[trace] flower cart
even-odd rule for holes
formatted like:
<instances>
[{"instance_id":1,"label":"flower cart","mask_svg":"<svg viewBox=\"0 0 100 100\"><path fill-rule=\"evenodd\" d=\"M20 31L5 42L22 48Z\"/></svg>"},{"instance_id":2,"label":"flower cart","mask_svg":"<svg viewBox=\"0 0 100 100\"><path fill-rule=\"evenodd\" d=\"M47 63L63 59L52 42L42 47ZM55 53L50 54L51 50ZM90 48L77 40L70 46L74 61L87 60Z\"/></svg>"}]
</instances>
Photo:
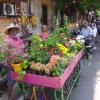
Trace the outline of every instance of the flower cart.
<instances>
[{"instance_id":1,"label":"flower cart","mask_svg":"<svg viewBox=\"0 0 100 100\"><path fill-rule=\"evenodd\" d=\"M70 35L67 19L65 19L65 23L63 27L57 26L55 30L51 36L46 39L41 39L41 38L38 34L34 34L34 35L32 38L32 40L30 48L30 52L28 52L29 56L25 61L25 57L23 60L23 55L20 60L19 57L18 56L18 61L19 59L21 63L21 69L20 71L16 70L11 72L10 74L12 79L16 81L20 82L23 84L25 83L33 85L31 99L34 98L34 100L49 100L49 98L46 99L46 94L43 87L45 87L52 88L54 91L54 98L51 100L67 100L69 97L73 88L76 84L78 80L80 73L80 61L82 57L84 50L81 48L83 48L83 44L82 43L77 41L78 40L73 40L73 39ZM22 76L23 77L19 78L21 74ZM15 57L14 55L13 61Z\"/></svg>"},{"instance_id":2,"label":"flower cart","mask_svg":"<svg viewBox=\"0 0 100 100\"><path fill-rule=\"evenodd\" d=\"M77 81L80 74L80 61L82 57L84 49L83 51L83 49L79 51L77 55L73 58L68 66L65 70L63 74L61 76L57 77L51 77L38 75L30 74L27 73L24 77L23 80L20 81L23 82L31 84L45 87L54 88L55 90L55 96L56 100L58 100L60 99L57 99L57 95L56 94L59 89L61 89L62 97L62 99L61 100L67 100L65 99L64 98L64 94L65 94L69 95L66 97L68 98L73 88ZM12 71L11 74L12 79L15 80L16 80L16 79L18 75L18 74ZM63 92L67 91L66 92L66 93ZM64 90L65 89L67 90Z\"/></svg>"}]
</instances>

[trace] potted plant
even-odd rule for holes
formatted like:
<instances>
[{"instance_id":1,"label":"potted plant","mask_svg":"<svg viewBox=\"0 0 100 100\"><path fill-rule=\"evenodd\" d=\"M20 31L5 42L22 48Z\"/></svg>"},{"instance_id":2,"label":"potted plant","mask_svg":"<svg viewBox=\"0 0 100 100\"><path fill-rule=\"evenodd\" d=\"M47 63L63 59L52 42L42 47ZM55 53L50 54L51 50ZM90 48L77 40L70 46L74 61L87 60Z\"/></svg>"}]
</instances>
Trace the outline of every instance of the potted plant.
<instances>
[{"instance_id":1,"label":"potted plant","mask_svg":"<svg viewBox=\"0 0 100 100\"><path fill-rule=\"evenodd\" d=\"M11 67L13 68L14 72L15 72L20 75L19 76L17 79L19 80L20 79L21 80L24 76L26 73L26 72L25 68L26 70L29 65L29 63L28 58L27 60L24 56L24 54L19 54L16 56L14 55L10 57Z\"/></svg>"},{"instance_id":2,"label":"potted plant","mask_svg":"<svg viewBox=\"0 0 100 100\"><path fill-rule=\"evenodd\" d=\"M22 69L21 64L23 60L22 54L21 56L20 54L16 56L14 55L10 57L11 61L11 66L16 73L17 71L17 73L21 71Z\"/></svg>"}]
</instances>

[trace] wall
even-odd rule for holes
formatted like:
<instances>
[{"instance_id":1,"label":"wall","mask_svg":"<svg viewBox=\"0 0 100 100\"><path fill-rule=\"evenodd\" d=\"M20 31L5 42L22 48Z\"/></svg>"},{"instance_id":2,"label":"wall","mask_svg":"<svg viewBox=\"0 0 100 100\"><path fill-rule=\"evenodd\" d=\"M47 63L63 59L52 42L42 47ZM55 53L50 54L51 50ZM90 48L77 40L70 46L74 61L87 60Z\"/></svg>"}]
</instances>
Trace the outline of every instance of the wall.
<instances>
[{"instance_id":1,"label":"wall","mask_svg":"<svg viewBox=\"0 0 100 100\"><path fill-rule=\"evenodd\" d=\"M34 26L34 32L39 32L41 28L41 22L40 19L41 21L42 11L42 4L49 6L48 7L48 24L51 25L51 20L53 13L53 9L52 11L53 7L53 0L30 0L31 2L31 10L32 14L34 14L37 18L37 23L35 28ZM28 0L0 0L0 2L11 2L9 3L13 2L11 3L16 3L17 13L18 14L20 14L20 1L22 1L26 2ZM2 27L0 27L0 31L2 29L3 30L8 24L12 22L12 18L7 18L3 17L1 18L0 16L0 23L4 23L4 26Z\"/></svg>"},{"instance_id":2,"label":"wall","mask_svg":"<svg viewBox=\"0 0 100 100\"><path fill-rule=\"evenodd\" d=\"M53 4L52 0L32 0L31 3L31 10L32 14L34 14L37 18L37 24L35 29L34 30L35 32L39 32L40 30L41 25L41 21L39 20L41 20L42 12L42 4L49 6L48 7L48 24L51 25L51 18L53 14L53 10L51 9L53 9L53 5L51 4Z\"/></svg>"},{"instance_id":3,"label":"wall","mask_svg":"<svg viewBox=\"0 0 100 100\"><path fill-rule=\"evenodd\" d=\"M0 16L0 33L2 31L3 32L7 26L11 24L13 22L13 18L12 17ZM15 3L16 5L17 14L20 15L21 13L20 9L21 7L20 2L22 1L27 2L27 0L0 0L0 3Z\"/></svg>"}]
</instances>

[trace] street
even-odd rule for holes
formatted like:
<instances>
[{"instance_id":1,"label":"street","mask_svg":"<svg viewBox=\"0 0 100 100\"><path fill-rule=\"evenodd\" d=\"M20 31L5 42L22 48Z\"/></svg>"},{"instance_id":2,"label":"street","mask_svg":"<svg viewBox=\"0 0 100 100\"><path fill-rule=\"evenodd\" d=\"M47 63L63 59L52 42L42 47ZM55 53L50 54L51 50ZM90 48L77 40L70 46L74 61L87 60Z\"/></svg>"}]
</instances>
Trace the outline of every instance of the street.
<instances>
[{"instance_id":1,"label":"street","mask_svg":"<svg viewBox=\"0 0 100 100\"><path fill-rule=\"evenodd\" d=\"M100 100L100 42L98 43L97 44L97 48L98 49L94 50L93 55L89 58L90 59L85 61L85 65L86 66L82 65L80 78L79 81L78 85L77 86L73 91L71 97L70 95L70 100Z\"/></svg>"}]
</instances>

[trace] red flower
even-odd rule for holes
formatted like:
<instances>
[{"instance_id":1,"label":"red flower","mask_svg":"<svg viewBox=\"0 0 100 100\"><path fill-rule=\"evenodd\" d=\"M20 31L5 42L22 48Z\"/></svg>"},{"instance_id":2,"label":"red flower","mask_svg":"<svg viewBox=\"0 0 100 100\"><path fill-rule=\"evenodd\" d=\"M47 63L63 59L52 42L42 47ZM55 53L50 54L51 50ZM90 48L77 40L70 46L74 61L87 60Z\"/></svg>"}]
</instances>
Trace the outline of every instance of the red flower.
<instances>
[{"instance_id":1,"label":"red flower","mask_svg":"<svg viewBox=\"0 0 100 100\"><path fill-rule=\"evenodd\" d=\"M58 55L61 56L62 54L62 52L58 52Z\"/></svg>"},{"instance_id":2,"label":"red flower","mask_svg":"<svg viewBox=\"0 0 100 100\"><path fill-rule=\"evenodd\" d=\"M55 52L53 51L56 49L52 47L50 50L51 51Z\"/></svg>"},{"instance_id":3,"label":"red flower","mask_svg":"<svg viewBox=\"0 0 100 100\"><path fill-rule=\"evenodd\" d=\"M50 51L49 54L52 55L55 53L52 51Z\"/></svg>"}]
</instances>

